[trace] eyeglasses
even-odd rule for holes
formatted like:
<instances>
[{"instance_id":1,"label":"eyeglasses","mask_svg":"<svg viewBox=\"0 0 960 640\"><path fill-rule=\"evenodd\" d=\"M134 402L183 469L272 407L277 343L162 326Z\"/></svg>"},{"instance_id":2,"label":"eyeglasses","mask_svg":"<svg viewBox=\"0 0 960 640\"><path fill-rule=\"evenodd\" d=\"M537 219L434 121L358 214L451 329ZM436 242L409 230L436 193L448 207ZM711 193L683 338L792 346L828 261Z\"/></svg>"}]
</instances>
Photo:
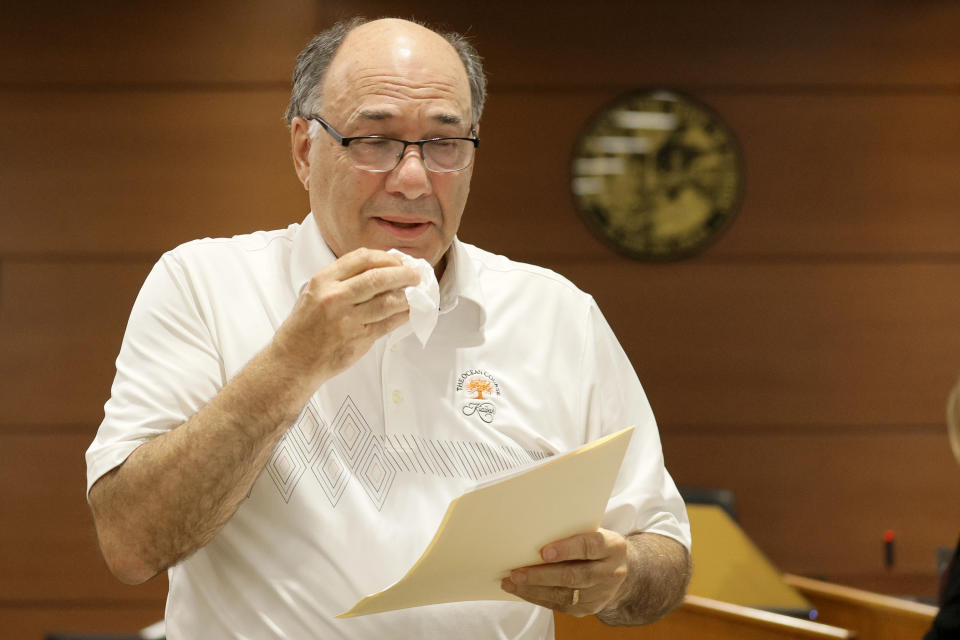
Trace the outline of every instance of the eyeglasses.
<instances>
[{"instance_id":1,"label":"eyeglasses","mask_svg":"<svg viewBox=\"0 0 960 640\"><path fill-rule=\"evenodd\" d=\"M456 172L465 169L472 163L479 140L475 135L475 131L471 130L472 137L441 137L415 141L409 141L380 136L367 136L345 137L319 116L309 116L307 120L316 120L341 146L346 147L350 158L356 168L372 172L390 172L398 166L408 146L415 145L419 147L424 166L430 171L438 173Z\"/></svg>"}]
</instances>

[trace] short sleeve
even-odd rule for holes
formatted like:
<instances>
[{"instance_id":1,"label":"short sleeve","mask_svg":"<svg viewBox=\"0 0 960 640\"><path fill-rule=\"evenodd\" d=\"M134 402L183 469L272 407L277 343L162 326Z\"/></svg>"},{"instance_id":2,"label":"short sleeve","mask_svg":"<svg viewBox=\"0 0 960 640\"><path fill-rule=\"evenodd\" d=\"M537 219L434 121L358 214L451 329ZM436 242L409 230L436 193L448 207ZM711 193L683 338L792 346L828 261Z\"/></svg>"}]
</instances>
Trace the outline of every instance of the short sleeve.
<instances>
[{"instance_id":1,"label":"short sleeve","mask_svg":"<svg viewBox=\"0 0 960 640\"><path fill-rule=\"evenodd\" d=\"M98 433L86 453L88 491L101 476L122 463L137 447L183 423L209 402L224 385L223 365L198 302L200 297L185 268L174 252L168 252L155 265L145 280L132 309L116 364L116 373Z\"/></svg>"},{"instance_id":2,"label":"short sleeve","mask_svg":"<svg viewBox=\"0 0 960 640\"><path fill-rule=\"evenodd\" d=\"M585 386L584 406L587 424L587 439L591 441L630 426L635 428L606 511L602 527L625 534L639 531L657 533L677 540L689 549L691 545L690 526L683 500L665 466L657 424L643 388L626 354L597 306L594 302L588 310L587 334L582 362L583 380L588 382Z\"/></svg>"}]
</instances>

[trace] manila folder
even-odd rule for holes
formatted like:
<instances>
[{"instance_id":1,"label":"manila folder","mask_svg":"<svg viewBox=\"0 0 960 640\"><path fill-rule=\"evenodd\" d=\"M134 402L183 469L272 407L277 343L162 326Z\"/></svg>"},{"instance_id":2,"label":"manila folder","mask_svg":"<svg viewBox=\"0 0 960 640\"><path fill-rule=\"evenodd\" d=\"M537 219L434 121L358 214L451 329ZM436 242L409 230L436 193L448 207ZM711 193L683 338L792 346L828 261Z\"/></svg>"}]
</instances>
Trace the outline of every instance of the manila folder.
<instances>
[{"instance_id":1,"label":"manila folder","mask_svg":"<svg viewBox=\"0 0 960 640\"><path fill-rule=\"evenodd\" d=\"M348 611L336 617L352 617L412 607L449 602L480 600L520 600L500 589L500 582L513 569L542 563L539 551L546 544L580 533L596 530L600 525L633 429L629 427L563 455L553 457L507 476L483 483L452 500L435 535L418 561L400 580L382 591L364 597Z\"/></svg>"}]
</instances>

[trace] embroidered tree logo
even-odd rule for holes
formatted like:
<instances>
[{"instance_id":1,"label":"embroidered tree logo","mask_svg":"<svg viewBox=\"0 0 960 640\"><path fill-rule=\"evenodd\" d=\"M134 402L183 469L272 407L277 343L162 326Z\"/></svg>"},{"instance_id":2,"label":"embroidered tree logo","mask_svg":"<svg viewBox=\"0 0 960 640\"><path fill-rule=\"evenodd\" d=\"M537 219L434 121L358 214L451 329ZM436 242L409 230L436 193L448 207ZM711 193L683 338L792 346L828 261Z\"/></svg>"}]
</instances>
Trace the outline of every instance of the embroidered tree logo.
<instances>
[{"instance_id":1,"label":"embroidered tree logo","mask_svg":"<svg viewBox=\"0 0 960 640\"><path fill-rule=\"evenodd\" d=\"M480 400L484 400L484 393L490 393L493 391L491 383L483 378L472 378L466 386L466 390L477 394L473 399Z\"/></svg>"}]
</instances>

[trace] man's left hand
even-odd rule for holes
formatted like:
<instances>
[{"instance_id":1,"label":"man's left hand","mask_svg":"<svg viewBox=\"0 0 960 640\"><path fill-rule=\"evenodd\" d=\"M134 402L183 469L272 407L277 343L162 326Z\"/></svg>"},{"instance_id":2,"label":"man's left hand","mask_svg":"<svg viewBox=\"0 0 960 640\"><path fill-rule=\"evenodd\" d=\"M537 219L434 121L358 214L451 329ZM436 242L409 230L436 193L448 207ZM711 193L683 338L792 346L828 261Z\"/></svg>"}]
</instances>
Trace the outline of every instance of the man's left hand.
<instances>
[{"instance_id":1,"label":"man's left hand","mask_svg":"<svg viewBox=\"0 0 960 640\"><path fill-rule=\"evenodd\" d=\"M545 563L512 570L509 576L501 581L501 586L504 590L532 603L580 617L616 607L622 598L619 593L627 577L629 547L626 539L620 534L610 530L600 529L593 532L580 534L548 544L541 549L540 554Z\"/></svg>"}]
</instances>

